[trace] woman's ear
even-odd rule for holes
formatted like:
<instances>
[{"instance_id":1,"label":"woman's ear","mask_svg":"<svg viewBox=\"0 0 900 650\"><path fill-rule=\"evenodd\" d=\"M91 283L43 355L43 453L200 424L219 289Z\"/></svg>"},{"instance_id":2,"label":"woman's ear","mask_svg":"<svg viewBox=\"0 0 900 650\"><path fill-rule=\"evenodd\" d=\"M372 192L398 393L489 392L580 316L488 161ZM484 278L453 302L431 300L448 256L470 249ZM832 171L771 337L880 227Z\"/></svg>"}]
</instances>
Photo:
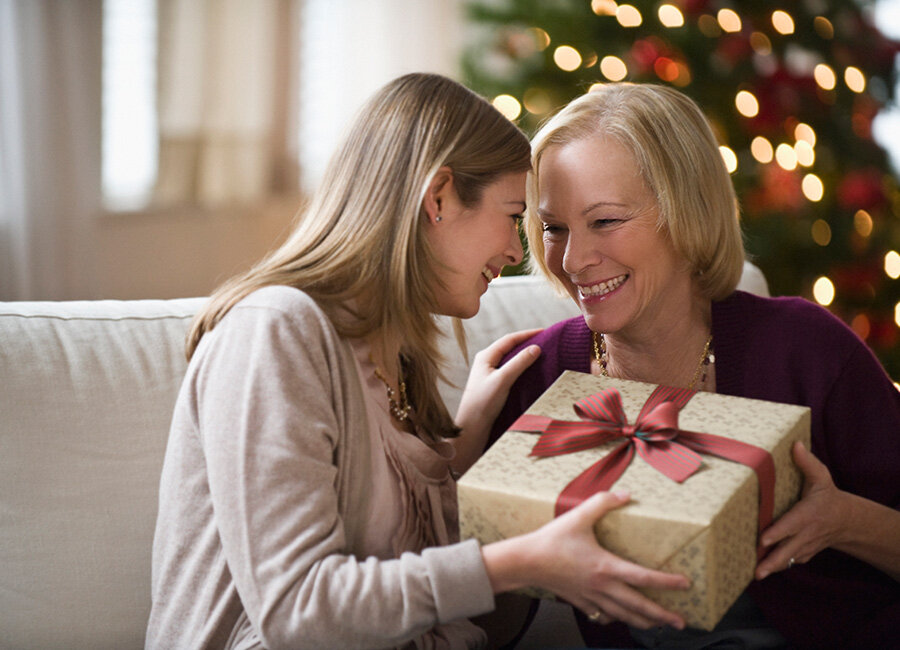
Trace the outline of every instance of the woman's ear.
<instances>
[{"instance_id":1,"label":"woman's ear","mask_svg":"<svg viewBox=\"0 0 900 650\"><path fill-rule=\"evenodd\" d=\"M444 217L444 211L452 200L455 190L453 186L453 173L450 167L442 166L432 178L427 188L423 203L423 208L429 222L433 224L441 222Z\"/></svg>"}]
</instances>

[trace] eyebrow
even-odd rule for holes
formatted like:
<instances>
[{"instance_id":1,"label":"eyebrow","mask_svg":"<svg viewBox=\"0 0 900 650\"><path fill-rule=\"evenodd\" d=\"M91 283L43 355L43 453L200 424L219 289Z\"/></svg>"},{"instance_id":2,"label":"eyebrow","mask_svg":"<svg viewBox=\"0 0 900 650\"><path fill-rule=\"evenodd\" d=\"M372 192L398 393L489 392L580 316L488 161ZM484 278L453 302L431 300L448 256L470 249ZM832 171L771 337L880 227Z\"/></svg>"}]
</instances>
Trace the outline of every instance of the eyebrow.
<instances>
[{"instance_id":1,"label":"eyebrow","mask_svg":"<svg viewBox=\"0 0 900 650\"><path fill-rule=\"evenodd\" d=\"M513 200L509 200L504 202L504 204L509 205L519 205L523 207L523 209L527 207L527 205L525 201Z\"/></svg>"},{"instance_id":2,"label":"eyebrow","mask_svg":"<svg viewBox=\"0 0 900 650\"><path fill-rule=\"evenodd\" d=\"M586 216L594 210L600 207L610 206L619 207L628 207L628 204L611 201L598 201L588 206L582 210L581 215ZM538 207L536 211L538 215L542 217L545 216L553 217L552 212Z\"/></svg>"}]
</instances>

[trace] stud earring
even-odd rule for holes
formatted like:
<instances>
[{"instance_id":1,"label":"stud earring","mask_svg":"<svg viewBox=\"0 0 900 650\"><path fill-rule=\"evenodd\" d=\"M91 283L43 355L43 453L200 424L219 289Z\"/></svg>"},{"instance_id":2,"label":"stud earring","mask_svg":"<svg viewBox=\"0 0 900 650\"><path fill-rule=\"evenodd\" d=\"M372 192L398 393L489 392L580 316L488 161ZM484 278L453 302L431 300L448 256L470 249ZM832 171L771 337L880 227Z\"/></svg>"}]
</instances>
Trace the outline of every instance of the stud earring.
<instances>
[{"instance_id":1,"label":"stud earring","mask_svg":"<svg viewBox=\"0 0 900 650\"><path fill-rule=\"evenodd\" d=\"M435 219L435 222L441 222L443 219L444 218L440 215L437 215Z\"/></svg>"}]
</instances>

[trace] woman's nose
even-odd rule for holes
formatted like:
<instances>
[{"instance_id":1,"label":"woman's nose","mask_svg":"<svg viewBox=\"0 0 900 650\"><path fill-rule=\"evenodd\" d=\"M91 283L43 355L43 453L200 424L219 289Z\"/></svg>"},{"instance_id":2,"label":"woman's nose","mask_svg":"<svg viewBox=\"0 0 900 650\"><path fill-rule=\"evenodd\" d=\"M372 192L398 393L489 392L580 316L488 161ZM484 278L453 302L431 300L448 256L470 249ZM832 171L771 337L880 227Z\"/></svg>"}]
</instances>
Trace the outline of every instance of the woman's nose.
<instances>
[{"instance_id":1,"label":"woman's nose","mask_svg":"<svg viewBox=\"0 0 900 650\"><path fill-rule=\"evenodd\" d=\"M565 272L571 275L575 275L591 265L597 264L602 260L602 256L593 244L586 238L570 231L567 239L563 257L562 267Z\"/></svg>"}]
</instances>

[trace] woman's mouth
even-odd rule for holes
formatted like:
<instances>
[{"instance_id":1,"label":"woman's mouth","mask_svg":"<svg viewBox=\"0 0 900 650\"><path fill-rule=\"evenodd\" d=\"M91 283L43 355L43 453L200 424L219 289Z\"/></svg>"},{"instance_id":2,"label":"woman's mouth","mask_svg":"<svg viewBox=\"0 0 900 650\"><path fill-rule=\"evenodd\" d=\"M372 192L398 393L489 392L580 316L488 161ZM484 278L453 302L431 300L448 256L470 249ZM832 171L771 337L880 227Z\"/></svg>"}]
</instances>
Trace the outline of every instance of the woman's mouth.
<instances>
[{"instance_id":1,"label":"woman's mouth","mask_svg":"<svg viewBox=\"0 0 900 650\"><path fill-rule=\"evenodd\" d=\"M624 274L605 281L590 285L576 285L579 295L582 299L586 299L600 297L610 293L620 287L628 278L628 274Z\"/></svg>"},{"instance_id":2,"label":"woman's mouth","mask_svg":"<svg viewBox=\"0 0 900 650\"><path fill-rule=\"evenodd\" d=\"M495 272L492 268L486 265L482 270L482 274L489 284L497 275L499 275L499 271Z\"/></svg>"}]
</instances>

